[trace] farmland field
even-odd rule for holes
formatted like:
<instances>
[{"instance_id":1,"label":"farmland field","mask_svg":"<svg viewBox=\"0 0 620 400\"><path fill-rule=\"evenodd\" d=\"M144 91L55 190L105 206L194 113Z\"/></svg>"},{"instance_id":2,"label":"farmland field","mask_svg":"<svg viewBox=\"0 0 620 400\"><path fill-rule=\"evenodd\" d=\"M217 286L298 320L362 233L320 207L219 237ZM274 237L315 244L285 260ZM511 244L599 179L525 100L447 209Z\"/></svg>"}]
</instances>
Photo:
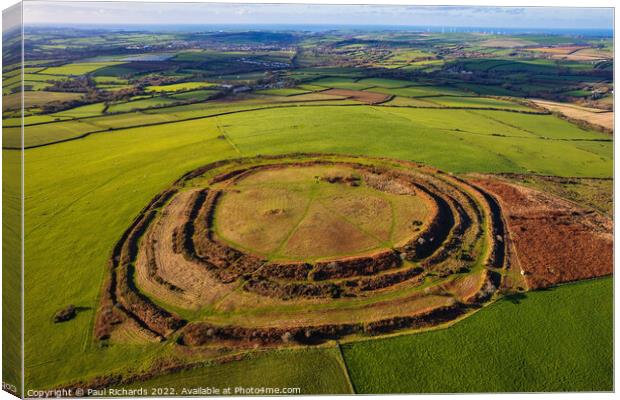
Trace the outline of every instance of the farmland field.
<instances>
[{"instance_id":1,"label":"farmland field","mask_svg":"<svg viewBox=\"0 0 620 400\"><path fill-rule=\"evenodd\" d=\"M24 94L24 107L28 108L41 106L48 103L56 101L66 101L76 99L80 97L80 95L76 93L50 92L42 92L26 91ZM3 110L14 110L20 106L20 93L14 93L4 97Z\"/></svg>"},{"instance_id":2,"label":"farmland field","mask_svg":"<svg viewBox=\"0 0 620 400\"><path fill-rule=\"evenodd\" d=\"M112 113L119 112L126 112L135 110L152 108L176 103L175 99L154 97L150 98L134 100L122 103L112 104L108 107L108 112Z\"/></svg>"},{"instance_id":3,"label":"farmland field","mask_svg":"<svg viewBox=\"0 0 620 400\"><path fill-rule=\"evenodd\" d=\"M355 388L358 393L494 392L499 391L559 392L572 391L613 390L611 365L594 361L605 359L610 360L613 349L611 331L612 303L609 296L612 289L612 279L604 279L557 288L547 292L535 292L519 298L503 300L447 330L343 345L344 356ZM555 365L550 372L539 368L543 354L545 365ZM405 378L411 370L417 371L415 379ZM402 348L412 349L409 353L400 352ZM441 360L452 360L448 365Z\"/></svg>"},{"instance_id":4,"label":"farmland field","mask_svg":"<svg viewBox=\"0 0 620 400\"><path fill-rule=\"evenodd\" d=\"M215 96L219 92L215 90L191 90L193 91L184 92L171 95L172 98L180 100L192 100L203 101Z\"/></svg>"},{"instance_id":5,"label":"farmland field","mask_svg":"<svg viewBox=\"0 0 620 400\"><path fill-rule=\"evenodd\" d=\"M191 90L209 88L207 87L216 86L212 83L206 82L184 82L182 83L174 84L158 86L153 86L147 87L147 91L158 92L166 92L187 91Z\"/></svg>"},{"instance_id":6,"label":"farmland field","mask_svg":"<svg viewBox=\"0 0 620 400\"><path fill-rule=\"evenodd\" d=\"M98 70L98 69L114 65L121 64L113 62L111 63L78 63L62 65L63 66L45 68L42 72L48 75L81 75Z\"/></svg>"},{"instance_id":7,"label":"farmland field","mask_svg":"<svg viewBox=\"0 0 620 400\"><path fill-rule=\"evenodd\" d=\"M3 73L4 265L16 263L20 218L18 171L24 159L24 387L15 390L70 388L169 388L173 391L156 395L205 395L191 389L238 387L300 388L296 394L613 391L612 319L613 189L613 62L611 38L552 34L495 35L469 32L357 30L303 31L225 29L181 32L76 28L65 31L34 25L26 30L24 100L22 104L19 45L5 48ZM5 328L4 381L19 382L15 346L19 339ZM5 325L18 326L18 295L5 285ZM4 267L4 279L16 279L20 271Z\"/></svg>"},{"instance_id":8,"label":"farmland field","mask_svg":"<svg viewBox=\"0 0 620 400\"><path fill-rule=\"evenodd\" d=\"M399 88L386 88L380 87L371 89L374 91L406 97L424 97L453 95L456 96L467 96L468 93L454 88L421 85L419 86L414 86Z\"/></svg>"},{"instance_id":9,"label":"farmland field","mask_svg":"<svg viewBox=\"0 0 620 400\"><path fill-rule=\"evenodd\" d=\"M609 129L613 129L613 113L600 110L551 102L539 100L534 102L541 106L547 108L552 111L558 112L570 118L583 121Z\"/></svg>"},{"instance_id":10,"label":"farmland field","mask_svg":"<svg viewBox=\"0 0 620 400\"><path fill-rule=\"evenodd\" d=\"M502 109L527 111L532 109L525 106L507 101L485 98L476 97L476 98L465 97L461 98L457 97L443 97L439 96L431 99L432 102L442 105L442 106L453 107L491 108Z\"/></svg>"},{"instance_id":11,"label":"farmland field","mask_svg":"<svg viewBox=\"0 0 620 400\"><path fill-rule=\"evenodd\" d=\"M177 395L182 395L182 389L200 388L207 380L211 387L221 389L232 386L256 387L265 386L277 388L288 387L293 381L302 393L335 394L348 394L352 392L344 367L340 360L341 356L338 350L334 348L327 349L297 350L260 354L239 362L243 365L227 364L204 367L165 376L147 382L148 387L169 387L174 388ZM126 387L144 387L144 382ZM314 368L317 364L321 365L320 372Z\"/></svg>"}]
</instances>

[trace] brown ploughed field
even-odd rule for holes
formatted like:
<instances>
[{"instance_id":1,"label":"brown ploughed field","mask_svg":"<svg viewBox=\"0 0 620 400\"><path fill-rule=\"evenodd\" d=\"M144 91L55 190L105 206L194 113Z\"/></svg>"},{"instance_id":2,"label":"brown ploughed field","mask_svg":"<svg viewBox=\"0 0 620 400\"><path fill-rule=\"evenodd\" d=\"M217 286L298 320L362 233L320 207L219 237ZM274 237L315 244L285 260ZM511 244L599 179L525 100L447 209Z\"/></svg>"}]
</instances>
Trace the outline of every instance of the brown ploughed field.
<instances>
[{"instance_id":1,"label":"brown ploughed field","mask_svg":"<svg viewBox=\"0 0 620 400\"><path fill-rule=\"evenodd\" d=\"M344 89L329 89L321 92L321 93L336 96L340 96L344 97L361 102L369 104L377 104L385 102L389 100L393 96L385 94L367 91L363 91Z\"/></svg>"}]
</instances>

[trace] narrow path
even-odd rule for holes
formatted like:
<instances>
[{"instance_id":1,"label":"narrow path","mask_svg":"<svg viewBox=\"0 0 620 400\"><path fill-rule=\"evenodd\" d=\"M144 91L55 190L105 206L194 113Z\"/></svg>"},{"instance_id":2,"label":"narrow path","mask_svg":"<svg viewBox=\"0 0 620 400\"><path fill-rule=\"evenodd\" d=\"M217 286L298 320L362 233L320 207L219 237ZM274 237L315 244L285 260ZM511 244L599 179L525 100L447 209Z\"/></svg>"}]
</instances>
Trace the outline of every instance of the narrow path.
<instances>
[{"instance_id":1,"label":"narrow path","mask_svg":"<svg viewBox=\"0 0 620 400\"><path fill-rule=\"evenodd\" d=\"M387 247L392 247L390 240L386 241L377 236L363 228L358 224L354 222L341 212L334 208L330 207L324 202L319 199L318 202L328 211L334 214L341 219L358 230L361 234L377 242L381 245Z\"/></svg>"},{"instance_id":2,"label":"narrow path","mask_svg":"<svg viewBox=\"0 0 620 400\"><path fill-rule=\"evenodd\" d=\"M357 392L353 383L351 379L349 371L340 342L337 339L336 344L339 355L339 361L343 370L343 372L346 378L347 382L352 394L357 394Z\"/></svg>"},{"instance_id":3,"label":"narrow path","mask_svg":"<svg viewBox=\"0 0 620 400\"><path fill-rule=\"evenodd\" d=\"M486 115L480 113L475 111L466 111L469 113L478 116L482 117L508 127L519 130L521 131L537 137L541 137L541 136L532 131L506 122Z\"/></svg>"},{"instance_id":4,"label":"narrow path","mask_svg":"<svg viewBox=\"0 0 620 400\"><path fill-rule=\"evenodd\" d=\"M304 211L298 221L293 225L291 229L280 243L279 243L277 248L272 252L268 254L268 258L272 259L277 256L282 249L290 239L297 230L308 214L311 207L315 199L318 194L318 189L317 185L313 185L310 190L308 202L305 207Z\"/></svg>"},{"instance_id":5,"label":"narrow path","mask_svg":"<svg viewBox=\"0 0 620 400\"><path fill-rule=\"evenodd\" d=\"M227 141L239 155L242 155L242 153L238 147L232 140L223 128L219 122L219 121L216 117L215 119L216 127L218 131Z\"/></svg>"}]
</instances>

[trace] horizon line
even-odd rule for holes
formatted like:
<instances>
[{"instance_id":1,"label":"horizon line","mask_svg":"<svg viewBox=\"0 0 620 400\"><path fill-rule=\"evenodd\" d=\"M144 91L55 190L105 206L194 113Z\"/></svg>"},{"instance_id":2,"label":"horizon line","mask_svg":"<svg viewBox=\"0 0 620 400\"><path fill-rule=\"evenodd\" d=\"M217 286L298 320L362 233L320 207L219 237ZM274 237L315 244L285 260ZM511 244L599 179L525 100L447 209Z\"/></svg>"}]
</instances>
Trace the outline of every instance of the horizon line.
<instances>
[{"instance_id":1,"label":"horizon line","mask_svg":"<svg viewBox=\"0 0 620 400\"><path fill-rule=\"evenodd\" d=\"M415 25L393 23L389 24L359 23L328 23L324 24L316 23L288 23L284 22L280 23L227 22L215 23L212 22L198 23L187 23L183 22L175 23L168 23L164 22L160 23L149 22L139 23L70 23L48 22L31 22L23 25L56 26L148 26L227 26L225 25L236 26L244 25L253 26L314 26L321 27L346 26L357 27L368 26L387 27L392 26L418 28L426 28L430 27L437 28L459 28L482 29L512 30L517 29L529 29L558 30L601 30L614 31L614 27L554 27L550 28L541 26L530 27L522 26L505 27L497 26L463 25L437 24Z\"/></svg>"}]
</instances>

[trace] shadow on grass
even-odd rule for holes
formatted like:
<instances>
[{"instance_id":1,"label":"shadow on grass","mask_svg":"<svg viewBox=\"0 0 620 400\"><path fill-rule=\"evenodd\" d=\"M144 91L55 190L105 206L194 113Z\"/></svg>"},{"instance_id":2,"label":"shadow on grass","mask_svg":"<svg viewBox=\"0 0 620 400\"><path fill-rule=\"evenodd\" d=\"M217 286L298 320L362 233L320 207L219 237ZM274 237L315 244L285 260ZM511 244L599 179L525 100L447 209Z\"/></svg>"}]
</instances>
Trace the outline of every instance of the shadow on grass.
<instances>
[{"instance_id":1,"label":"shadow on grass","mask_svg":"<svg viewBox=\"0 0 620 400\"><path fill-rule=\"evenodd\" d=\"M526 299L527 297L525 293L521 293L519 292L517 293L513 293L505 296L505 298L508 302L509 301L514 304L520 304L522 300Z\"/></svg>"}]
</instances>

